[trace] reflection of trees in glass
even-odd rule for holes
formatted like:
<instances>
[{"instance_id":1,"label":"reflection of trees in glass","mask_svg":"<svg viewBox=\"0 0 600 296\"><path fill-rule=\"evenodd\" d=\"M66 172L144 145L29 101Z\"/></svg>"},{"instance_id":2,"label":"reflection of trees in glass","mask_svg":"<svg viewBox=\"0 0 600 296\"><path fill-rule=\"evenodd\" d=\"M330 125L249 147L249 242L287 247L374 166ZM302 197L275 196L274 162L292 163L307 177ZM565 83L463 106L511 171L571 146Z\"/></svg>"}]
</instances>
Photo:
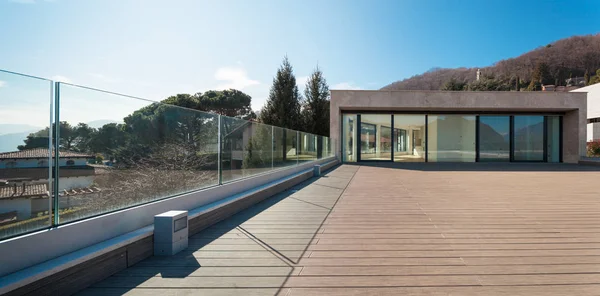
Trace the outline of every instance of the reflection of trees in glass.
<instances>
[{"instance_id":1,"label":"reflection of trees in glass","mask_svg":"<svg viewBox=\"0 0 600 296\"><path fill-rule=\"evenodd\" d=\"M272 163L272 146L271 127L255 124L251 129L252 134L249 138L248 143L245 148L244 154L243 167L245 169L270 167Z\"/></svg>"}]
</instances>

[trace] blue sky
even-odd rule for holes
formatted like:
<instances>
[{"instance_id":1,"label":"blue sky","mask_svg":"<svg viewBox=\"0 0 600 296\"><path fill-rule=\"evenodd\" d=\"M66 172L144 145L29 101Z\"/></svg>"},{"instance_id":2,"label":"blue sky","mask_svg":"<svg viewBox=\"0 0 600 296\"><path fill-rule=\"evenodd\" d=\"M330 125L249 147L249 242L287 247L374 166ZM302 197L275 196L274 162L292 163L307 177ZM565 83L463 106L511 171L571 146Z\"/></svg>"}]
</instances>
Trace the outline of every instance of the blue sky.
<instances>
[{"instance_id":1,"label":"blue sky","mask_svg":"<svg viewBox=\"0 0 600 296\"><path fill-rule=\"evenodd\" d=\"M193 93L210 89L237 88L253 96L253 109L259 110L268 95L272 79L284 55L288 55L301 85L318 62L332 89L377 89L389 83L421 73L433 67L487 66L498 60L516 56L527 51L565 37L600 32L600 3L596 0L542 1L488 0L470 1L462 0L402 1L365 0L239 1L204 1L52 0L0 0L0 68L138 96L153 100L160 100L177 93ZM0 81L0 87L11 85Z\"/></svg>"}]
</instances>

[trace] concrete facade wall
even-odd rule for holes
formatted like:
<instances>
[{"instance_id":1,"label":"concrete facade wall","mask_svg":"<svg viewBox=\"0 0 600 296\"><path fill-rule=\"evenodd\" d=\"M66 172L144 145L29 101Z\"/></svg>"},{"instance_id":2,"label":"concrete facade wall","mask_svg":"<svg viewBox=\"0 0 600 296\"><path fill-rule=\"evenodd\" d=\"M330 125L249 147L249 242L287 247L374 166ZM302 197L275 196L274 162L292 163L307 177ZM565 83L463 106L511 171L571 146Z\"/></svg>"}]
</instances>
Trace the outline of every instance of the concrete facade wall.
<instances>
[{"instance_id":1,"label":"concrete facade wall","mask_svg":"<svg viewBox=\"0 0 600 296\"><path fill-rule=\"evenodd\" d=\"M586 93L566 92L490 92L414 91L371 91L349 90L332 90L330 108L330 134L338 159L341 155L340 128L342 111L393 111L397 112L406 111L428 113L458 111L478 113L479 112L513 112L517 113L536 112L560 112L564 114L563 121L563 161L569 163L577 163L580 157L585 155L586 128L587 112Z\"/></svg>"},{"instance_id":2,"label":"concrete facade wall","mask_svg":"<svg viewBox=\"0 0 600 296\"><path fill-rule=\"evenodd\" d=\"M17 216L19 220L25 220L31 218L31 204L30 199L24 198L19 198L17 199L3 199L0 205L0 213L6 213L10 212L15 211L17 212Z\"/></svg>"}]
</instances>

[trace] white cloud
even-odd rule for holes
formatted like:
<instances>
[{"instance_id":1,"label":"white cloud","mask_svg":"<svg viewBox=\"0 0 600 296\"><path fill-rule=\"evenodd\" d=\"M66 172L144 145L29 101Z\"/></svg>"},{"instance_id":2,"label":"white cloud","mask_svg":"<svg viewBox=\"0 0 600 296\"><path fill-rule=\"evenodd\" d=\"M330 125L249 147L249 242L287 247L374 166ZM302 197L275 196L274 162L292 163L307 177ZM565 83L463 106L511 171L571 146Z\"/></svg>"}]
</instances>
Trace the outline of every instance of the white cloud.
<instances>
[{"instance_id":1,"label":"white cloud","mask_svg":"<svg viewBox=\"0 0 600 296\"><path fill-rule=\"evenodd\" d=\"M353 82L340 82L342 83L338 83L331 86L330 89L347 90L359 90L364 89L361 87L356 85L355 86Z\"/></svg>"},{"instance_id":2,"label":"white cloud","mask_svg":"<svg viewBox=\"0 0 600 296\"><path fill-rule=\"evenodd\" d=\"M240 67L222 67L217 70L214 76L216 80L224 82L219 84L216 88L220 90L225 89L236 89L241 90L245 88L250 86L259 85L260 83L259 81L250 79L244 69Z\"/></svg>"},{"instance_id":3,"label":"white cloud","mask_svg":"<svg viewBox=\"0 0 600 296\"><path fill-rule=\"evenodd\" d=\"M72 80L64 76L60 75L56 75L51 77L51 80L59 82L70 83L72 83Z\"/></svg>"},{"instance_id":4,"label":"white cloud","mask_svg":"<svg viewBox=\"0 0 600 296\"><path fill-rule=\"evenodd\" d=\"M6 86L7 83L5 81L1 81L0 79L0 88Z\"/></svg>"}]
</instances>

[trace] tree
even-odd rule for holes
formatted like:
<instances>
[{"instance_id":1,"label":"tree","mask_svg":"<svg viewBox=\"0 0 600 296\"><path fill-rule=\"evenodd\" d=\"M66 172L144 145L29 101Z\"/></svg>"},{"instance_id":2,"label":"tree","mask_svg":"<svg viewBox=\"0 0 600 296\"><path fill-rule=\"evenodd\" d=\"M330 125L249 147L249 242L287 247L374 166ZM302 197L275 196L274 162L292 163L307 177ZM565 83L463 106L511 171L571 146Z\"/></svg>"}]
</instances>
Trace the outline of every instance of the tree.
<instances>
[{"instance_id":1,"label":"tree","mask_svg":"<svg viewBox=\"0 0 600 296\"><path fill-rule=\"evenodd\" d=\"M466 89L467 83L463 81L462 83L454 78L452 78L444 84L441 90L450 91L462 91Z\"/></svg>"},{"instance_id":2,"label":"tree","mask_svg":"<svg viewBox=\"0 0 600 296\"><path fill-rule=\"evenodd\" d=\"M83 152L87 152L91 151L90 143L94 137L97 132L95 128L90 127L84 123L80 123L75 127L73 128L73 132L74 138L72 144L72 150Z\"/></svg>"},{"instance_id":3,"label":"tree","mask_svg":"<svg viewBox=\"0 0 600 296\"><path fill-rule=\"evenodd\" d=\"M600 70L599 68L596 72L596 75L592 76L589 80L589 81L588 85L597 84L595 83L600 83Z\"/></svg>"},{"instance_id":4,"label":"tree","mask_svg":"<svg viewBox=\"0 0 600 296\"><path fill-rule=\"evenodd\" d=\"M273 80L273 84L268 98L266 104L261 111L260 120L267 124L290 129L304 129L301 125L302 122L300 114L301 108L301 97L296 82L292 67L286 55L283 60L282 64Z\"/></svg>"},{"instance_id":5,"label":"tree","mask_svg":"<svg viewBox=\"0 0 600 296\"><path fill-rule=\"evenodd\" d=\"M49 146L49 132L48 128L44 128L46 129L34 133L30 133L23 142L26 144L22 145L20 145L16 148L19 150L22 150L38 148L48 148Z\"/></svg>"},{"instance_id":6,"label":"tree","mask_svg":"<svg viewBox=\"0 0 600 296\"><path fill-rule=\"evenodd\" d=\"M553 80L549 72L549 70L547 64L543 63L538 63L535 68L532 74L532 77L528 90L532 91L536 91L541 90L541 85L553 84Z\"/></svg>"},{"instance_id":7,"label":"tree","mask_svg":"<svg viewBox=\"0 0 600 296\"><path fill-rule=\"evenodd\" d=\"M229 90L215 91L213 90L205 92L202 94L196 94L198 101L198 110L206 111L237 118L248 119L255 118L255 115L251 108L251 97L241 91L233 89L227 89Z\"/></svg>"},{"instance_id":8,"label":"tree","mask_svg":"<svg viewBox=\"0 0 600 296\"><path fill-rule=\"evenodd\" d=\"M89 142L89 152L96 153L103 153L106 159L113 161L116 151L121 147L125 145L127 136L125 132L125 126L122 124L113 123L106 124L98 129Z\"/></svg>"},{"instance_id":9,"label":"tree","mask_svg":"<svg viewBox=\"0 0 600 296\"><path fill-rule=\"evenodd\" d=\"M510 78L504 77L500 77L496 78L492 75L484 75L480 80L469 83L466 88L471 91L509 91L513 86L511 82Z\"/></svg>"},{"instance_id":10,"label":"tree","mask_svg":"<svg viewBox=\"0 0 600 296\"><path fill-rule=\"evenodd\" d=\"M306 100L302 110L302 115L304 122L305 131L318 135L329 136L329 112L330 108L329 93L329 88L321 70L317 66L307 81L305 91L304 91Z\"/></svg>"},{"instance_id":11,"label":"tree","mask_svg":"<svg viewBox=\"0 0 600 296\"><path fill-rule=\"evenodd\" d=\"M587 85L589 84L590 78L588 70L586 69L584 76L584 84Z\"/></svg>"},{"instance_id":12,"label":"tree","mask_svg":"<svg viewBox=\"0 0 600 296\"><path fill-rule=\"evenodd\" d=\"M37 148L47 148L49 143L49 129L47 126L46 128L37 132L29 134L24 141L25 145L20 145L17 147L19 150L23 150ZM61 121L59 125L60 129L59 139L59 145L61 149L70 150L74 150L74 142L77 136L76 129L72 127L69 123L65 121ZM54 123L52 127L54 132L55 124ZM53 132L53 137L56 138L56 136Z\"/></svg>"}]
</instances>

